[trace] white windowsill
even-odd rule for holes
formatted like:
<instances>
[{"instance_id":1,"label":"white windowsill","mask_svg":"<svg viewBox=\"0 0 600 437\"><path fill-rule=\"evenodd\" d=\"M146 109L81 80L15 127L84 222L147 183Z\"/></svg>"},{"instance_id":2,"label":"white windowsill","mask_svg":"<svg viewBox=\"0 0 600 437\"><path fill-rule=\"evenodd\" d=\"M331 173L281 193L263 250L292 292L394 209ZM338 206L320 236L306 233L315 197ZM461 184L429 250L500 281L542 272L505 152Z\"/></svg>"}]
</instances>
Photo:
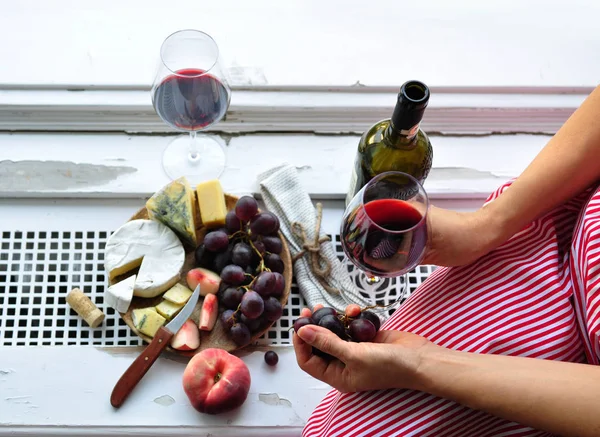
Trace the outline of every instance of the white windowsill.
<instances>
[{"instance_id":1,"label":"white windowsill","mask_svg":"<svg viewBox=\"0 0 600 437\"><path fill-rule=\"evenodd\" d=\"M173 136L102 133L86 134L78 133L0 133L0 198L141 198L149 196L170 181L161 168L162 152ZM257 175L274 166L287 162L297 167L303 186L314 199L343 199L347 191L359 137L354 135L277 134L252 134L223 138L216 136L226 149L228 165L221 179L225 191L235 194L258 192ZM550 138L544 135L495 135L479 137L431 136L434 149L433 168L424 186L434 202L453 200L459 208L480 205L490 192L510 178L518 176Z\"/></svg>"}]
</instances>

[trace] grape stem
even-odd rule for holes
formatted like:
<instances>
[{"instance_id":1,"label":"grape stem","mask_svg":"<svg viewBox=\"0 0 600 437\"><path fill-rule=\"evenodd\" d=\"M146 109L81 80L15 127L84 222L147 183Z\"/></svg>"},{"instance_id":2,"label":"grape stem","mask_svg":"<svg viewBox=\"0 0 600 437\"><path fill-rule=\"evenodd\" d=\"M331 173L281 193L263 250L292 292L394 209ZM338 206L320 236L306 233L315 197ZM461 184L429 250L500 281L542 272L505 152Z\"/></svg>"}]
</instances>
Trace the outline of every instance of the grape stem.
<instances>
[{"instance_id":1,"label":"grape stem","mask_svg":"<svg viewBox=\"0 0 600 437\"><path fill-rule=\"evenodd\" d=\"M396 304L398 302L393 302L387 305L383 305L375 304L376 305L367 306L363 308L361 308L361 312L371 309L380 308L380 309L384 309Z\"/></svg>"}]
</instances>

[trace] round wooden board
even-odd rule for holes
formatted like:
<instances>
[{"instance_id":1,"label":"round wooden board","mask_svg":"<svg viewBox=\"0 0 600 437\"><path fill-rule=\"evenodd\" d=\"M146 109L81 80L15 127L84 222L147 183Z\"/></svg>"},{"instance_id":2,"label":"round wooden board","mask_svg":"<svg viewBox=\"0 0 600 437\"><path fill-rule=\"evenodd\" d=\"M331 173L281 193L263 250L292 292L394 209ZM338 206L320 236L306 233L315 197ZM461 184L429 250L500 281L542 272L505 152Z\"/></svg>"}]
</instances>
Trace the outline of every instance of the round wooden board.
<instances>
[{"instance_id":1,"label":"round wooden board","mask_svg":"<svg viewBox=\"0 0 600 437\"><path fill-rule=\"evenodd\" d=\"M233 342L220 321L218 319L212 331L200 331L200 347L192 351L180 351L168 347L167 349L177 354L190 357L207 348L219 348L230 352L246 346L238 346ZM148 344L152 339L138 331L133 324L132 313L134 309L150 307L158 305L162 300L162 294L153 298L145 298L134 296L129 309L126 313L121 313L121 317L132 330ZM284 237L280 233L283 249L280 255L284 264L285 289L280 299L282 306L286 306L291 288L292 278L292 261L288 246ZM179 282L187 287L186 278L187 272L196 267L194 251L186 247L186 257ZM252 344L266 332L274 323L270 323L255 333L248 344ZM203 300L201 296L199 301L195 308L191 318L197 325L199 321L199 316ZM197 223L201 223L197 228L198 245L202 242L207 231L198 218ZM149 219L147 210L144 206L129 220L142 219ZM234 196L225 194L227 210L232 210L238 198ZM110 284L118 282L132 273L128 273L122 277L115 278ZM223 307L219 307L219 314L223 311Z\"/></svg>"}]
</instances>

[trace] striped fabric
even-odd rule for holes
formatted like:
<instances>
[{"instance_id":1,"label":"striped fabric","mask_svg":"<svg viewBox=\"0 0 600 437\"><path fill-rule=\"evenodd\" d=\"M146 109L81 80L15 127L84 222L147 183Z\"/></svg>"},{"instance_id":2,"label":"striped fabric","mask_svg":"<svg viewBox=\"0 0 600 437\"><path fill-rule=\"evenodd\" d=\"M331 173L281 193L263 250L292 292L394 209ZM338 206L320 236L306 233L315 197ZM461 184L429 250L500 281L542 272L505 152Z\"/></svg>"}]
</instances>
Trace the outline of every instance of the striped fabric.
<instances>
[{"instance_id":1,"label":"striped fabric","mask_svg":"<svg viewBox=\"0 0 600 437\"><path fill-rule=\"evenodd\" d=\"M447 348L477 353L499 354L575 362L600 363L600 189L593 193L589 190L532 223L499 248L469 266L457 268L438 268L401 308L381 328L413 332ZM343 394L333 389L325 398L311 416L303 431L303 437L351 436L433 436L438 437L461 436L546 436L550 434L492 416L422 392L406 390L390 390ZM489 200L496 198L509 184L498 189Z\"/></svg>"}]
</instances>

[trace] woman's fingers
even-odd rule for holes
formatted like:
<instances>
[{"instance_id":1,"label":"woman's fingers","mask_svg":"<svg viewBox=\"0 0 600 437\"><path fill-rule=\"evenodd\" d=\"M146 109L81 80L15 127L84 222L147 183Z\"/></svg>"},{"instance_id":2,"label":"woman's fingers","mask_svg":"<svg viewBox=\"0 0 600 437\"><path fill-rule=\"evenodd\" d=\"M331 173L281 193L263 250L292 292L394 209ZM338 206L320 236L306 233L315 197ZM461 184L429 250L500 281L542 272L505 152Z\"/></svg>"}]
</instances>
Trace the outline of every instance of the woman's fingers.
<instances>
[{"instance_id":1,"label":"woman's fingers","mask_svg":"<svg viewBox=\"0 0 600 437\"><path fill-rule=\"evenodd\" d=\"M298 335L294 333L293 336L293 344L297 360L298 365L302 368L307 361L312 357L312 347L303 341Z\"/></svg>"},{"instance_id":2,"label":"woman's fingers","mask_svg":"<svg viewBox=\"0 0 600 437\"><path fill-rule=\"evenodd\" d=\"M302 308L300 315L300 317L310 317L312 314L310 309L308 308Z\"/></svg>"},{"instance_id":3,"label":"woman's fingers","mask_svg":"<svg viewBox=\"0 0 600 437\"><path fill-rule=\"evenodd\" d=\"M349 351L353 345L341 339L332 332L322 327L311 325L306 325L299 330L298 333L299 337L306 343L317 348L323 352L327 353L344 362L348 359Z\"/></svg>"},{"instance_id":4,"label":"woman's fingers","mask_svg":"<svg viewBox=\"0 0 600 437\"><path fill-rule=\"evenodd\" d=\"M313 311L316 311L324 307L324 305L322 304L317 304L313 307Z\"/></svg>"},{"instance_id":5,"label":"woman's fingers","mask_svg":"<svg viewBox=\"0 0 600 437\"><path fill-rule=\"evenodd\" d=\"M293 336L293 343L299 367L308 374L315 378L325 382L334 387L343 391L345 390L344 377L343 371L345 366L342 362L336 359L326 360L312 353L312 346L305 342L295 333Z\"/></svg>"}]
</instances>

